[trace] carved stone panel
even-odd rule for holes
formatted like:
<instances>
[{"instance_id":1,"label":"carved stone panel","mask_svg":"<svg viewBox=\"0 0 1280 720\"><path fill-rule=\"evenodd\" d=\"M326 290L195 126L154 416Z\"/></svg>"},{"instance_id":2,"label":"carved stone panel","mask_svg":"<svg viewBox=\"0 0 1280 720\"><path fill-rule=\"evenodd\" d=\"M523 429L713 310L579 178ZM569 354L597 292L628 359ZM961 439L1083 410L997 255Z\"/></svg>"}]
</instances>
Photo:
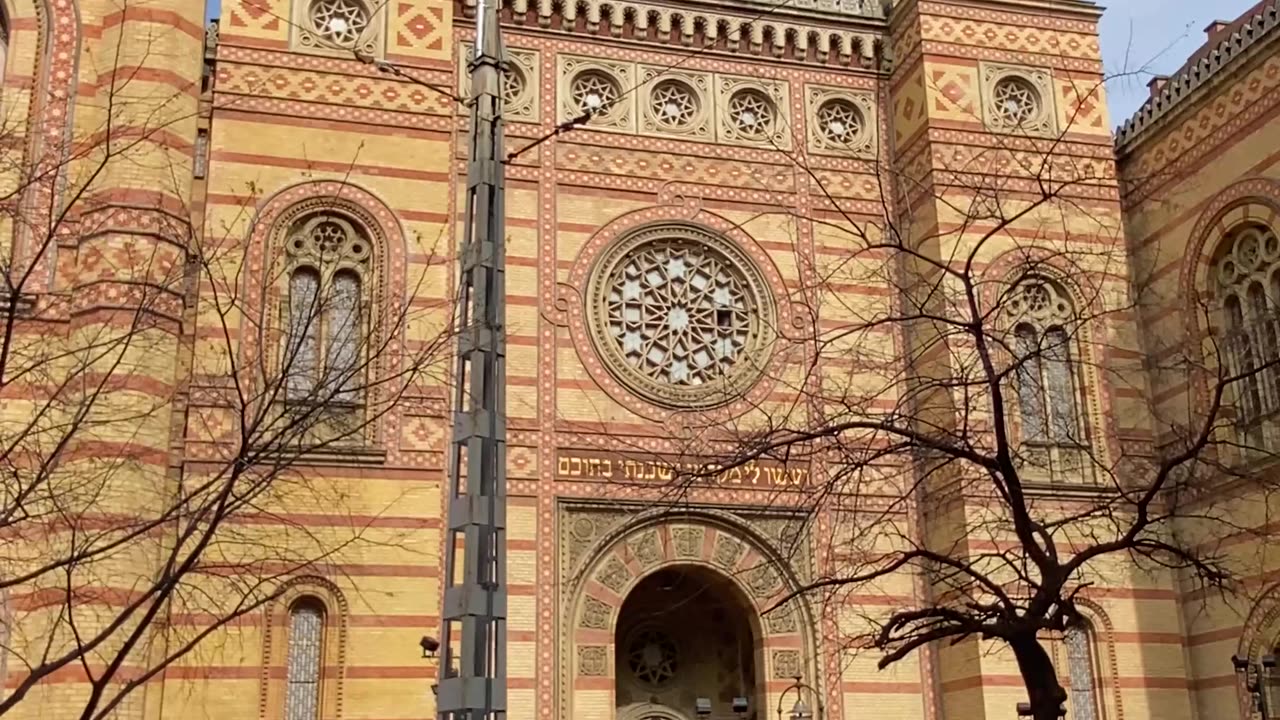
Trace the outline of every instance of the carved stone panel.
<instances>
[{"instance_id":1,"label":"carved stone panel","mask_svg":"<svg viewBox=\"0 0 1280 720\"><path fill-rule=\"evenodd\" d=\"M640 66L639 71L641 81L639 122L640 132L679 136L697 140L713 141L714 137L711 89L712 81L709 74L678 70L657 66Z\"/></svg>"},{"instance_id":2,"label":"carved stone panel","mask_svg":"<svg viewBox=\"0 0 1280 720\"><path fill-rule=\"evenodd\" d=\"M606 603L594 597L587 596L584 601L580 624L583 628L609 630L609 622L613 609Z\"/></svg>"},{"instance_id":3,"label":"carved stone panel","mask_svg":"<svg viewBox=\"0 0 1280 720\"><path fill-rule=\"evenodd\" d=\"M676 527L671 532L675 554L678 558L693 558L700 556L705 533L704 529L700 527Z\"/></svg>"},{"instance_id":4,"label":"carved stone panel","mask_svg":"<svg viewBox=\"0 0 1280 720\"><path fill-rule=\"evenodd\" d=\"M628 546L633 557L639 562L642 567L649 567L661 561L662 555L658 535L655 530L651 530L628 542Z\"/></svg>"},{"instance_id":5,"label":"carved stone panel","mask_svg":"<svg viewBox=\"0 0 1280 720\"><path fill-rule=\"evenodd\" d=\"M625 521L631 514L623 511L583 507L564 510L559 523L562 577L569 577L577 570L587 549L613 529Z\"/></svg>"},{"instance_id":6,"label":"carved stone panel","mask_svg":"<svg viewBox=\"0 0 1280 720\"><path fill-rule=\"evenodd\" d=\"M635 79L635 70L633 64L608 61L595 58L563 55L559 57L558 99L559 116L562 122L591 113L590 127L594 129L613 129L633 132L636 127L636 93L631 92Z\"/></svg>"},{"instance_id":7,"label":"carved stone panel","mask_svg":"<svg viewBox=\"0 0 1280 720\"><path fill-rule=\"evenodd\" d=\"M776 570L766 561L762 561L760 565L747 573L746 580L752 594L756 599L765 600L773 596L781 584L781 580Z\"/></svg>"},{"instance_id":8,"label":"carved stone panel","mask_svg":"<svg viewBox=\"0 0 1280 720\"><path fill-rule=\"evenodd\" d=\"M615 556L609 558L596 576L598 582L616 593L621 594L632 576L630 572L620 559Z\"/></svg>"},{"instance_id":9,"label":"carved stone panel","mask_svg":"<svg viewBox=\"0 0 1280 720\"><path fill-rule=\"evenodd\" d=\"M607 650L605 646L586 645L578 647L578 674L584 676L607 676Z\"/></svg>"},{"instance_id":10,"label":"carved stone panel","mask_svg":"<svg viewBox=\"0 0 1280 720\"><path fill-rule=\"evenodd\" d=\"M744 543L720 533L716 539L712 559L718 565L727 569L733 569L741 559L745 550Z\"/></svg>"},{"instance_id":11,"label":"carved stone panel","mask_svg":"<svg viewBox=\"0 0 1280 720\"><path fill-rule=\"evenodd\" d=\"M993 131L1047 137L1055 135L1057 128L1057 116L1052 75L1050 69L992 63L980 63L980 74L983 102L983 119L988 129Z\"/></svg>"},{"instance_id":12,"label":"carved stone panel","mask_svg":"<svg viewBox=\"0 0 1280 720\"><path fill-rule=\"evenodd\" d=\"M772 656L772 678L777 679L792 679L802 675L799 651L793 650L775 650Z\"/></svg>"},{"instance_id":13,"label":"carved stone panel","mask_svg":"<svg viewBox=\"0 0 1280 720\"><path fill-rule=\"evenodd\" d=\"M808 143L810 151L849 157L873 158L876 154L877 128L876 108L873 94L868 92L856 92L841 88L812 85L806 87L806 106L808 131Z\"/></svg>"},{"instance_id":14,"label":"carved stone panel","mask_svg":"<svg viewBox=\"0 0 1280 720\"><path fill-rule=\"evenodd\" d=\"M717 124L717 133L720 142L786 149L790 146L790 123L786 114L788 105L786 84L781 82L753 78L717 75L715 79L716 98L718 115Z\"/></svg>"},{"instance_id":15,"label":"carved stone panel","mask_svg":"<svg viewBox=\"0 0 1280 720\"><path fill-rule=\"evenodd\" d=\"M793 603L789 603L773 610L766 615L766 623L771 633L778 634L784 634L796 632L797 626Z\"/></svg>"}]
</instances>

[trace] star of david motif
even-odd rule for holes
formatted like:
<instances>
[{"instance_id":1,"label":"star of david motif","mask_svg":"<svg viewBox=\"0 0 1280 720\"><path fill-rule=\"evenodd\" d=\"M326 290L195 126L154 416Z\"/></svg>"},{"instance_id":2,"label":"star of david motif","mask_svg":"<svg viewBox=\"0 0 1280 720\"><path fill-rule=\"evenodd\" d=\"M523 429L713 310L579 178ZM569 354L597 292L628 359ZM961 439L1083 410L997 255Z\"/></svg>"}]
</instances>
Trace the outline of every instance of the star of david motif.
<instances>
[{"instance_id":1,"label":"star of david motif","mask_svg":"<svg viewBox=\"0 0 1280 720\"><path fill-rule=\"evenodd\" d=\"M994 88L993 97L994 107L999 123L1008 127L1018 127L1030 122L1040 113L1040 98L1036 90L1027 81L1014 77L1008 77L999 81Z\"/></svg>"},{"instance_id":2,"label":"star of david motif","mask_svg":"<svg viewBox=\"0 0 1280 720\"><path fill-rule=\"evenodd\" d=\"M318 0L311 6L310 17L314 32L324 40L338 47L351 47L355 45L369 22L368 13L364 6L350 0Z\"/></svg>"},{"instance_id":3,"label":"star of david motif","mask_svg":"<svg viewBox=\"0 0 1280 720\"><path fill-rule=\"evenodd\" d=\"M774 105L762 94L753 90L745 90L732 95L729 105L729 115L737 131L745 137L758 139L767 137L772 131L775 121Z\"/></svg>"},{"instance_id":4,"label":"star of david motif","mask_svg":"<svg viewBox=\"0 0 1280 720\"><path fill-rule=\"evenodd\" d=\"M863 132L864 121L861 112L849 102L844 100L833 100L822 104L818 110L818 124L825 140L829 143L838 147L848 146L860 138Z\"/></svg>"},{"instance_id":5,"label":"star of david motif","mask_svg":"<svg viewBox=\"0 0 1280 720\"><path fill-rule=\"evenodd\" d=\"M654 116L660 125L671 128L685 128L691 125L697 112L697 103L691 91L684 84L677 81L670 80L657 84L651 97L651 108Z\"/></svg>"}]
</instances>

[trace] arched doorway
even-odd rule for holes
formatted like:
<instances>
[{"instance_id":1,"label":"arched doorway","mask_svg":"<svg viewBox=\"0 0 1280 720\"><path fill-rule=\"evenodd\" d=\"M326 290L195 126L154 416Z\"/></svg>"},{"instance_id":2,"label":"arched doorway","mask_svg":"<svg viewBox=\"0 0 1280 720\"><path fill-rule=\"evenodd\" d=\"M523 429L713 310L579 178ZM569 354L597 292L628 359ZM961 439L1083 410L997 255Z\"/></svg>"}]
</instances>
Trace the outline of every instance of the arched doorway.
<instances>
[{"instance_id":1,"label":"arched doorway","mask_svg":"<svg viewBox=\"0 0 1280 720\"><path fill-rule=\"evenodd\" d=\"M699 697L710 701L711 718L742 718L746 720L763 720L760 633L755 608L730 579L710 569L695 565L675 565L662 568L641 580L626 596L619 613L615 636L616 702L619 718L632 716L637 705L670 710L672 715L690 717L696 716ZM734 698L747 698L749 708L744 715L732 711Z\"/></svg>"}]
</instances>

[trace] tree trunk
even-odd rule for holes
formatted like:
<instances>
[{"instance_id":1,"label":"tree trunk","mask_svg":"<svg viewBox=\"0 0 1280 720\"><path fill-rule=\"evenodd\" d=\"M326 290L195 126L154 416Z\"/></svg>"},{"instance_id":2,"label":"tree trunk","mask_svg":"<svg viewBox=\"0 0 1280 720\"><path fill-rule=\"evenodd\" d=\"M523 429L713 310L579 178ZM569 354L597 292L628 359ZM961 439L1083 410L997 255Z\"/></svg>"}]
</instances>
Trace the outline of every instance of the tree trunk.
<instances>
[{"instance_id":1,"label":"tree trunk","mask_svg":"<svg viewBox=\"0 0 1280 720\"><path fill-rule=\"evenodd\" d=\"M1056 672L1049 655L1034 634L1013 638L1009 643L1015 654L1024 683L1028 692L1028 699L1034 720L1060 720L1065 714L1063 706L1067 698L1067 694L1058 681Z\"/></svg>"}]
</instances>

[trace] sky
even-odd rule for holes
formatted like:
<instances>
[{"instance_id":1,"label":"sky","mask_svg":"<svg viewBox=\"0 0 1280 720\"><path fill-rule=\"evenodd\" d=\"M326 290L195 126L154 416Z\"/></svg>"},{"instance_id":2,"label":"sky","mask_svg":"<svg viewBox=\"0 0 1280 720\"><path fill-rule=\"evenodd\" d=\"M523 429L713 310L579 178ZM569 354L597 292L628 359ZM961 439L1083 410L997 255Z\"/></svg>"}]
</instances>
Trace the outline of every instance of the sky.
<instances>
[{"instance_id":1,"label":"sky","mask_svg":"<svg viewBox=\"0 0 1280 720\"><path fill-rule=\"evenodd\" d=\"M1234 20L1259 0L1101 0L1099 4L1107 8L1103 14L1100 30L1105 72L1109 78L1107 87L1109 108L1113 125L1119 125L1136 111L1148 96L1147 83L1154 74L1172 74L1207 40L1203 30L1215 19Z\"/></svg>"}]
</instances>

